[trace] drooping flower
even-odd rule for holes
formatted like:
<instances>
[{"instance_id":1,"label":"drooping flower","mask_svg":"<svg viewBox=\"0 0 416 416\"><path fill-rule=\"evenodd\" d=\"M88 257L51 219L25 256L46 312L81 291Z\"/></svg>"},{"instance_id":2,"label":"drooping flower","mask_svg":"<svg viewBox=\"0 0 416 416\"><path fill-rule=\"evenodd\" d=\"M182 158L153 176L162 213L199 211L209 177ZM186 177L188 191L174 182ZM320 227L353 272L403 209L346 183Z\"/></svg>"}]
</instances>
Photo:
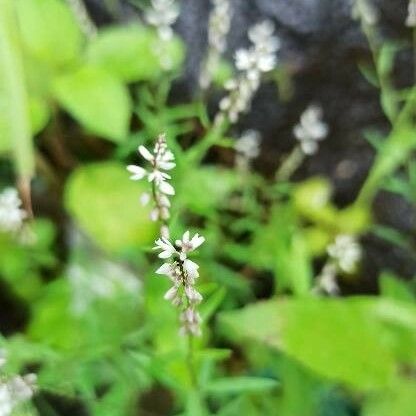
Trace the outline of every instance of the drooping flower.
<instances>
[{"instance_id":1,"label":"drooping flower","mask_svg":"<svg viewBox=\"0 0 416 416\"><path fill-rule=\"evenodd\" d=\"M328 131L328 125L322 121L322 108L316 105L310 105L301 115L299 123L294 127L293 132L300 145L303 152L307 155L311 155L317 152L319 147L318 142L326 138Z\"/></svg>"},{"instance_id":2,"label":"drooping flower","mask_svg":"<svg viewBox=\"0 0 416 416\"><path fill-rule=\"evenodd\" d=\"M362 256L362 253L360 245L356 239L351 235L341 234L336 237L334 242L328 247L327 251L330 257L337 267L341 271L348 274L354 273Z\"/></svg>"},{"instance_id":3,"label":"drooping flower","mask_svg":"<svg viewBox=\"0 0 416 416\"><path fill-rule=\"evenodd\" d=\"M280 41L274 34L274 26L272 22L267 20L252 27L249 31L248 37L252 43L251 47L247 49L238 49L235 55L235 63L236 67L240 72L237 78L226 81L225 88L230 92L220 101L219 108L233 124L238 121L239 115L249 109L253 97L259 87L262 75L274 69L277 61L276 57L276 53L280 47ZM224 116L220 113L218 121Z\"/></svg>"},{"instance_id":4,"label":"drooping flower","mask_svg":"<svg viewBox=\"0 0 416 416\"><path fill-rule=\"evenodd\" d=\"M146 169L140 166L134 165L127 166L127 170L131 173L130 179L135 180L140 180L147 178L148 182L152 184L152 194L154 202L154 207L150 214L151 221L159 221L166 222L170 216L170 205L169 196L176 194L173 187L168 181L172 178L166 171L172 170L176 165L174 161L175 159L173 153L168 149L166 141L165 135L159 135L152 153L144 146L139 146L138 151L141 155L150 165L150 169ZM143 193L139 201L145 206L151 198L149 193Z\"/></svg>"},{"instance_id":5,"label":"drooping flower","mask_svg":"<svg viewBox=\"0 0 416 416\"><path fill-rule=\"evenodd\" d=\"M4 189L0 196L0 231L10 233L15 233L22 229L23 222L27 217L27 213L21 208L22 202L16 189L11 187Z\"/></svg>"},{"instance_id":6,"label":"drooping flower","mask_svg":"<svg viewBox=\"0 0 416 416\"><path fill-rule=\"evenodd\" d=\"M176 240L174 245L166 238L162 237L156 240L154 250L161 251L157 256L167 261L157 269L156 273L167 276L171 281L173 285L165 294L164 298L169 301L176 307L180 308L181 312L180 319L181 323L180 334L200 335L200 324L201 320L200 316L196 310L196 305L202 301L202 295L195 289L195 282L199 275L199 265L188 258L189 253L195 250L202 245L205 239L197 233L191 238L189 231L186 231L180 240Z\"/></svg>"}]
</instances>

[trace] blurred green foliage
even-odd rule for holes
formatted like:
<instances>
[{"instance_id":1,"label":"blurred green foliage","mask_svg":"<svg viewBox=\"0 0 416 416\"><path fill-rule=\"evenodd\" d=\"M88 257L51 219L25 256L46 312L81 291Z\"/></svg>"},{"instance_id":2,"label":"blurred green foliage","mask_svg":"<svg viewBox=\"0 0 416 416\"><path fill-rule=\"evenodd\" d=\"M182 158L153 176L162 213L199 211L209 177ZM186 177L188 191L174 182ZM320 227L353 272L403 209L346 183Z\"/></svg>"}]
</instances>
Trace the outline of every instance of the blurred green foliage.
<instances>
[{"instance_id":1,"label":"blurred green foliage","mask_svg":"<svg viewBox=\"0 0 416 416\"><path fill-rule=\"evenodd\" d=\"M212 124L202 95L189 103L170 105L171 83L182 74L186 48L176 35L162 49L172 68L166 71L157 52L158 34L141 23L100 28L95 37L86 38L70 8L61 0L5 0L0 3L0 150L3 159L13 158L19 179L37 175L33 189L46 201L45 218L26 221L24 238L0 232L0 276L4 318L0 319L1 344L7 351L6 376L30 369L38 373L40 387L33 402L16 411L16 415L46 415L87 414L93 416L176 415L200 416L215 415L349 416L413 416L415 405L416 292L413 279L408 282L386 269L379 275L379 293L330 299L315 291L322 265L328 262L327 247L341 234L359 237L374 234L414 253L414 241L399 231L376 223L371 204L381 187L415 204L416 169L412 156L415 146L415 87L399 92L391 79L396 55L404 46L386 42L373 52L373 64L358 63L364 77L380 90L380 104L392 128L384 139L379 132L364 132L377 151L375 161L356 201L340 209L333 200L333 186L327 177L313 177L300 181L273 181L249 169L243 172L232 165L233 131L227 122ZM203 337L194 340L195 385L187 365L188 341L178 336L176 311L162 298L170 283L155 273L155 256L150 249L158 229L148 218L150 209L139 204L139 197L149 184L129 181L125 165L135 158L134 152L139 144L147 144L163 130L177 161L172 180L176 190L172 211L171 233L177 237L187 229L201 233L207 239L198 256L201 276L197 286L205 298L200 308L203 319ZM283 101L291 100L294 86L283 64L272 75ZM233 73L230 63L221 61L213 78L215 93ZM349 275L337 272L340 286L365 279L360 269Z\"/></svg>"}]
</instances>

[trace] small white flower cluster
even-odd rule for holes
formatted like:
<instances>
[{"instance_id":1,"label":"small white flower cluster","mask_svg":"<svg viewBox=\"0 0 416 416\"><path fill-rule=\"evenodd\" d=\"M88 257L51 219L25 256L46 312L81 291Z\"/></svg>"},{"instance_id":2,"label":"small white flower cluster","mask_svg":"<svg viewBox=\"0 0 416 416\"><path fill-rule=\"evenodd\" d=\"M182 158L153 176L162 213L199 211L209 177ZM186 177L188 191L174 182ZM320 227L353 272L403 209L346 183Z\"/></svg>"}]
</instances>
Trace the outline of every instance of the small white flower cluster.
<instances>
[{"instance_id":1,"label":"small white flower cluster","mask_svg":"<svg viewBox=\"0 0 416 416\"><path fill-rule=\"evenodd\" d=\"M237 122L240 114L248 110L252 99L260 84L262 74L269 72L275 68L276 64L276 53L280 47L280 40L274 34L274 26L272 22L267 20L252 27L248 32L248 36L253 45L248 49L241 49L236 52L235 59L235 64L240 73L239 78L228 80L224 86L230 93L222 99L219 104L221 111L227 114L229 120L233 123Z\"/></svg>"},{"instance_id":2,"label":"small white flower cluster","mask_svg":"<svg viewBox=\"0 0 416 416\"><path fill-rule=\"evenodd\" d=\"M323 268L320 274L317 278L317 284L313 290L314 293L323 293L327 294L331 296L336 296L340 294L340 289L338 285L336 277L337 271L336 265L329 261Z\"/></svg>"},{"instance_id":3,"label":"small white flower cluster","mask_svg":"<svg viewBox=\"0 0 416 416\"><path fill-rule=\"evenodd\" d=\"M27 213L21 208L22 202L16 189L11 187L4 189L0 196L0 231L8 233L15 233L21 230L23 225L23 221L27 218Z\"/></svg>"},{"instance_id":4,"label":"small white flower cluster","mask_svg":"<svg viewBox=\"0 0 416 416\"><path fill-rule=\"evenodd\" d=\"M83 0L66 0L74 15L78 22L81 29L87 37L95 37L97 34L97 29L94 23L93 23L83 2Z\"/></svg>"},{"instance_id":5,"label":"small white flower cluster","mask_svg":"<svg viewBox=\"0 0 416 416\"><path fill-rule=\"evenodd\" d=\"M181 240L176 240L174 245L167 239L162 237L155 242L154 250L160 250L159 259L170 259L160 267L155 273L165 275L172 281L173 285L166 293L164 298L170 301L175 306L181 309L180 319L181 323L180 333L183 335L192 335L199 336L201 332L200 326L201 318L195 307L202 301L202 296L195 288L195 281L199 276L198 270L199 266L194 262L188 258L188 254L202 245L205 239L197 234L190 238L190 233L186 230Z\"/></svg>"},{"instance_id":6,"label":"small white flower cluster","mask_svg":"<svg viewBox=\"0 0 416 416\"><path fill-rule=\"evenodd\" d=\"M326 138L328 134L328 126L322 120L323 113L321 107L315 105L311 105L301 114L300 121L293 129L293 133L298 141L304 154L309 155L315 154L318 150L318 142Z\"/></svg>"},{"instance_id":7,"label":"small white flower cluster","mask_svg":"<svg viewBox=\"0 0 416 416\"><path fill-rule=\"evenodd\" d=\"M229 0L212 0L213 5L213 9L210 15L208 27L208 54L205 65L200 76L200 86L204 89L208 88L211 82L214 73L217 68L220 58L226 48L226 37L229 31L232 17L232 9Z\"/></svg>"},{"instance_id":8,"label":"small white flower cluster","mask_svg":"<svg viewBox=\"0 0 416 416\"><path fill-rule=\"evenodd\" d=\"M352 15L353 19L360 20L365 24L371 26L375 25L379 19L379 12L374 6L371 2L371 0L355 0L352 10Z\"/></svg>"},{"instance_id":9,"label":"small white flower cluster","mask_svg":"<svg viewBox=\"0 0 416 416\"><path fill-rule=\"evenodd\" d=\"M242 170L246 170L249 168L251 161L258 157L260 153L260 145L262 138L259 132L255 130L246 130L239 139L237 139L234 145L237 154L236 157L236 164L238 168Z\"/></svg>"},{"instance_id":10,"label":"small white flower cluster","mask_svg":"<svg viewBox=\"0 0 416 416\"><path fill-rule=\"evenodd\" d=\"M151 163L151 170L149 171L137 165L130 165L126 168L132 175L129 179L136 180L140 180L146 177L152 185L152 194L155 205L151 212L150 217L152 221L156 221L160 220L164 223L169 219L170 215L169 209L171 205L168 196L174 195L175 191L173 187L168 181L171 177L166 171L173 169L176 165L174 162L175 159L173 153L168 149L165 136L162 134L157 138L153 153L143 146L139 146L138 151L144 159ZM141 196L141 203L145 205L150 201L151 197L147 192Z\"/></svg>"},{"instance_id":11,"label":"small white flower cluster","mask_svg":"<svg viewBox=\"0 0 416 416\"><path fill-rule=\"evenodd\" d=\"M31 399L35 390L36 382L37 378L35 374L29 374L22 376L15 376L9 379L0 379L0 416L11 416L16 407L23 402ZM0 367L4 365L6 361L4 351L0 351L1 357Z\"/></svg>"},{"instance_id":12,"label":"small white flower cluster","mask_svg":"<svg viewBox=\"0 0 416 416\"><path fill-rule=\"evenodd\" d=\"M146 21L157 29L160 38L165 41L170 40L173 36L173 31L171 26L175 23L179 15L179 8L175 0L151 0L151 5L152 7L146 10L144 16Z\"/></svg>"},{"instance_id":13,"label":"small white flower cluster","mask_svg":"<svg viewBox=\"0 0 416 416\"><path fill-rule=\"evenodd\" d=\"M415 28L416 26L416 0L409 0L408 8L408 12L406 20L406 26L408 27Z\"/></svg>"},{"instance_id":14,"label":"small white flower cluster","mask_svg":"<svg viewBox=\"0 0 416 416\"><path fill-rule=\"evenodd\" d=\"M339 234L335 239L334 243L330 245L327 249L328 254L339 270L345 273L349 274L354 273L362 256L361 248L359 243L353 236L345 234Z\"/></svg>"}]
</instances>

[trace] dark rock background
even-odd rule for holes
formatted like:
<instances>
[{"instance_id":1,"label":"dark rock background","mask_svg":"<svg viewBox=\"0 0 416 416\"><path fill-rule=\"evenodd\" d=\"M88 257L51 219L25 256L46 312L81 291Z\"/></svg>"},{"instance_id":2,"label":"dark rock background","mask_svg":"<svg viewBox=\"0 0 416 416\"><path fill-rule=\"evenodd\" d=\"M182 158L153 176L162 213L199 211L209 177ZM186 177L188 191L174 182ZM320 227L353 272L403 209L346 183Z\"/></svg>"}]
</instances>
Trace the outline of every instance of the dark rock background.
<instances>
[{"instance_id":1,"label":"dark rock background","mask_svg":"<svg viewBox=\"0 0 416 416\"><path fill-rule=\"evenodd\" d=\"M351 19L351 8L353 0L232 0L234 11L231 30L229 34L227 55L230 61L236 48L247 44L247 27L267 17L275 23L278 35L282 41L282 47L279 53L280 60L288 70L293 82L293 95L289 101L281 101L273 83L263 85L254 100L251 112L242 120L236 131L254 127L262 132L264 140L263 154L257 163L257 168L266 174L272 173L282 156L292 148L295 142L292 133L292 128L307 105L312 102L320 103L324 109L325 119L330 127L330 136L323 142L318 154L308 159L297 174L297 179L319 173L331 178L335 188L335 200L341 206L353 201L373 161L374 151L364 138L362 131L369 127L388 132L389 125L380 108L378 91L365 80L357 66L358 61L371 62L371 55L365 38L358 22ZM196 92L200 64L206 50L207 28L210 0L182 0L182 12L174 28L187 43L188 53L184 78L176 87L176 99L187 100ZM381 35L387 39L409 42L409 48L401 53L396 61L395 82L401 87L411 85L413 72L410 46L411 32L404 24L408 0L372 0L380 15L379 27ZM364 266L365 284L358 288L351 288L352 292L376 290L376 277L380 269L391 268L407 278L416 273L416 259L409 253L373 236L365 237L367 258ZM414 208L401 198L382 192L375 201L374 208L378 222L395 227L412 237L416 228L416 216ZM140 14L139 9L133 6L131 1L112 2L114 7L109 8L105 0L85 0L94 20L100 25L116 20L136 19Z\"/></svg>"}]
</instances>

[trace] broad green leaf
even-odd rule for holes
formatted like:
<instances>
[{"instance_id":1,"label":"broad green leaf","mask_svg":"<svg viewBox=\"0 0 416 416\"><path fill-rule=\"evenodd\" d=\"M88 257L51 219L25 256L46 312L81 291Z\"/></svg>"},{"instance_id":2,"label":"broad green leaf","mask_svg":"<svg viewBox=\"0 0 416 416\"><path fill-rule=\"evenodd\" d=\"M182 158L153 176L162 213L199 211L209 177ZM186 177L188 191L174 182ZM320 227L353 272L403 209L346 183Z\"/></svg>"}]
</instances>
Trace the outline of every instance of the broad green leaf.
<instances>
[{"instance_id":1,"label":"broad green leaf","mask_svg":"<svg viewBox=\"0 0 416 416\"><path fill-rule=\"evenodd\" d=\"M149 219L150 208L142 207L139 202L139 197L141 193L148 190L148 182L134 182L129 179L129 175L124 166L115 162L103 162L84 166L76 170L70 177L66 187L65 198L65 206L76 221L100 246L108 250L117 251L133 246L141 246L149 244L155 239L156 227Z\"/></svg>"},{"instance_id":2,"label":"broad green leaf","mask_svg":"<svg viewBox=\"0 0 416 416\"><path fill-rule=\"evenodd\" d=\"M383 392L382 394L375 394L369 397L364 406L362 414L364 416L412 416L415 414L416 402L416 387L415 383L409 382L401 382L393 388Z\"/></svg>"},{"instance_id":3,"label":"broad green leaf","mask_svg":"<svg viewBox=\"0 0 416 416\"><path fill-rule=\"evenodd\" d=\"M120 81L104 70L92 67L83 67L75 72L64 75L56 79L54 89L56 97L59 102L69 113L89 130L98 135L116 142L124 141L128 133L131 111L131 101L127 89Z\"/></svg>"},{"instance_id":4,"label":"broad green leaf","mask_svg":"<svg viewBox=\"0 0 416 416\"><path fill-rule=\"evenodd\" d=\"M310 293L312 273L309 255L307 248L306 242L298 229L295 214L290 205L274 207L269 224L263 227L258 230L253 244L251 256L253 263L259 267L268 269L274 272L277 290L291 289L296 295L306 295Z\"/></svg>"},{"instance_id":5,"label":"broad green leaf","mask_svg":"<svg viewBox=\"0 0 416 416\"><path fill-rule=\"evenodd\" d=\"M34 156L29 117L28 98L25 83L20 45L15 28L16 24L13 7L13 1L9 0L5 0L0 3L0 152L4 151L13 150L17 172L26 181L30 179L34 172Z\"/></svg>"},{"instance_id":6,"label":"broad green leaf","mask_svg":"<svg viewBox=\"0 0 416 416\"><path fill-rule=\"evenodd\" d=\"M154 79L162 74L161 58L166 59L172 62L173 69L177 68L183 60L184 56L184 49L183 45L179 39L175 37L170 41L166 42L166 49L163 49L163 57L158 50L158 44L159 40L156 34L151 30L135 25L124 27L117 27L107 28L99 32L97 37L92 40L87 51L87 60L92 64L103 68L108 71L121 80L129 82Z\"/></svg>"},{"instance_id":7,"label":"broad green leaf","mask_svg":"<svg viewBox=\"0 0 416 416\"><path fill-rule=\"evenodd\" d=\"M21 35L23 43L29 54L54 67L62 67L75 63L80 56L82 43L82 34L72 13L63 0L15 0Z\"/></svg>"},{"instance_id":8,"label":"broad green leaf","mask_svg":"<svg viewBox=\"0 0 416 416\"><path fill-rule=\"evenodd\" d=\"M177 194L181 204L188 209L197 214L202 215L208 215L214 212L225 200L230 193L239 186L240 182L238 177L232 171L213 167L201 167L196 169L190 174L183 175L180 182L177 187Z\"/></svg>"},{"instance_id":9,"label":"broad green leaf","mask_svg":"<svg viewBox=\"0 0 416 416\"><path fill-rule=\"evenodd\" d=\"M234 336L241 338L247 337L279 349L323 377L342 382L359 389L367 389L385 386L395 380L398 362L408 350L415 347L416 308L407 304L367 297L356 297L340 300L329 299L275 300L260 303L247 307L240 311L224 313L220 316L220 321L228 331L234 331Z\"/></svg>"},{"instance_id":10,"label":"broad green leaf","mask_svg":"<svg viewBox=\"0 0 416 416\"><path fill-rule=\"evenodd\" d=\"M407 283L391 273L386 272L381 275L380 280L380 291L383 296L403 301L411 302L415 302L416 298L410 289L409 285Z\"/></svg>"},{"instance_id":11,"label":"broad green leaf","mask_svg":"<svg viewBox=\"0 0 416 416\"><path fill-rule=\"evenodd\" d=\"M50 113L48 106L46 102L40 98L35 96L31 96L33 97L29 97L29 110L32 132L34 134L36 134L43 130L49 121Z\"/></svg>"},{"instance_id":12,"label":"broad green leaf","mask_svg":"<svg viewBox=\"0 0 416 416\"><path fill-rule=\"evenodd\" d=\"M240 376L239 377L221 378L216 379L204 387L204 391L210 394L220 395L235 394L241 394L249 392L263 392L272 390L279 386L279 382L270 378L250 377Z\"/></svg>"}]
</instances>

